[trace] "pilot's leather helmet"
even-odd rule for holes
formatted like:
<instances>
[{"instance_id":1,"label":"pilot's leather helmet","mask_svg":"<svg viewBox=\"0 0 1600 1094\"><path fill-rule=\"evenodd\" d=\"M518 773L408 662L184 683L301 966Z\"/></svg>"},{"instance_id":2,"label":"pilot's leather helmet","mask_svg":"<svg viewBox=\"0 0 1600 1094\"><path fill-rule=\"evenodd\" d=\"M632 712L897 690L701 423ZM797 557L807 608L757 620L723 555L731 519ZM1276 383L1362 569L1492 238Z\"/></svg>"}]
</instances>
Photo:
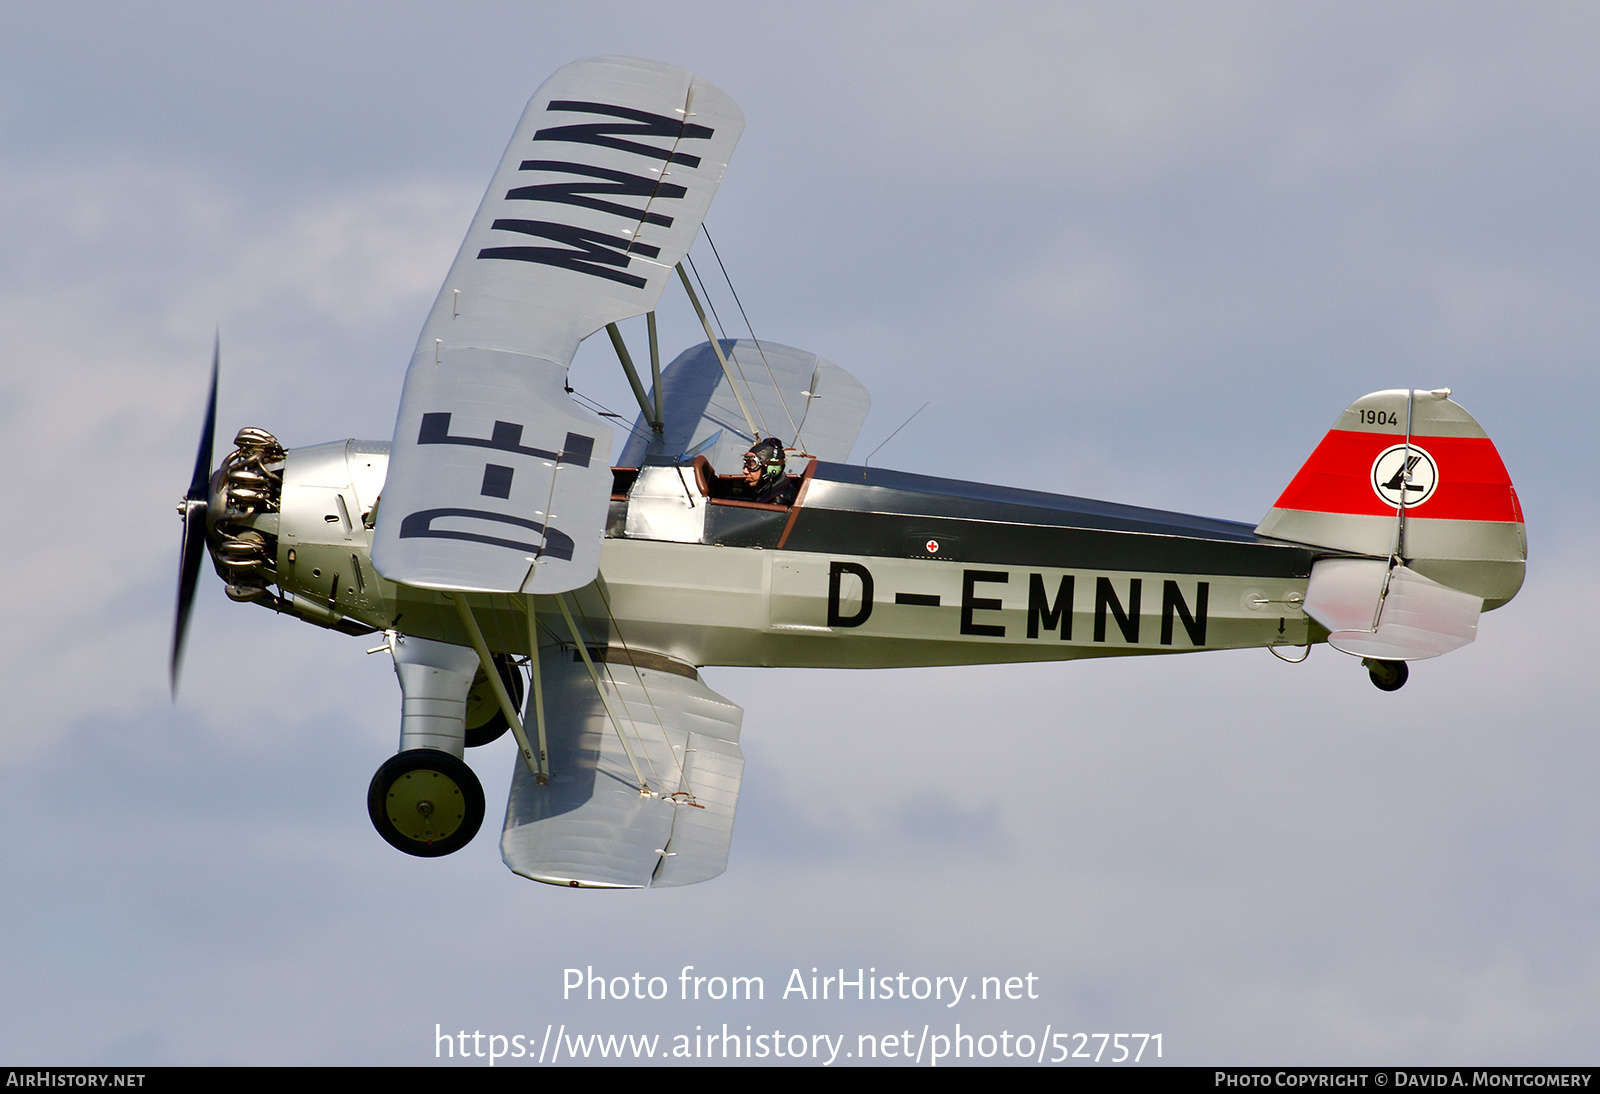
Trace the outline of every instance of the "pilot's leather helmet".
<instances>
[{"instance_id":1,"label":"pilot's leather helmet","mask_svg":"<svg viewBox=\"0 0 1600 1094\"><path fill-rule=\"evenodd\" d=\"M786 464L782 442L775 437L758 441L745 456L745 472L760 469L762 486L776 481L784 475Z\"/></svg>"}]
</instances>

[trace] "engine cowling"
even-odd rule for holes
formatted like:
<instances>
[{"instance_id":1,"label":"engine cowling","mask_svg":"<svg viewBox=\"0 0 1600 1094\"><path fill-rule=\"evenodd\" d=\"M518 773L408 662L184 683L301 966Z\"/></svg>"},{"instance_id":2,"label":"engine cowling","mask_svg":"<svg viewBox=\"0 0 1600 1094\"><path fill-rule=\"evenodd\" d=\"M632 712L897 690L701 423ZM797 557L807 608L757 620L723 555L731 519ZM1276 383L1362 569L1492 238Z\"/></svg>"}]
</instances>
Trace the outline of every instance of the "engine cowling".
<instances>
[{"instance_id":1,"label":"engine cowling","mask_svg":"<svg viewBox=\"0 0 1600 1094\"><path fill-rule=\"evenodd\" d=\"M353 440L286 449L266 430L248 426L235 437L235 447L212 478L208 520L208 543L215 568L233 600L260 604L347 633L362 634L384 628L395 591L371 567L370 546L375 511L388 467L388 443Z\"/></svg>"}]
</instances>

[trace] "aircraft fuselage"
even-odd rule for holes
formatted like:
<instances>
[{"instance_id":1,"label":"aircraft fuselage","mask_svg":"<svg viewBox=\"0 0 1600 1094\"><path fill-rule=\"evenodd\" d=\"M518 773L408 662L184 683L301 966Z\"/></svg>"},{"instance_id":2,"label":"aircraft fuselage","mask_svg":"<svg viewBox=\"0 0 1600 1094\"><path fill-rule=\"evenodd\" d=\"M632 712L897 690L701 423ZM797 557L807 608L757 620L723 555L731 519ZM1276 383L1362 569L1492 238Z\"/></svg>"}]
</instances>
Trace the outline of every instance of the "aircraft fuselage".
<instances>
[{"instance_id":1,"label":"aircraft fuselage","mask_svg":"<svg viewBox=\"0 0 1600 1094\"><path fill-rule=\"evenodd\" d=\"M598 582L568 595L586 645L637 650L692 665L890 667L1036 661L1263 646L1300 647L1321 635L1300 609L1314 556L1310 547L1261 538L1247 525L1062 496L814 460L796 481L792 505L761 504L738 498L738 482L693 465L618 469ZM253 517L250 525L269 536L273 581L287 594L275 607L348 631L389 630L466 645L456 608L441 593L395 585L376 574L369 557L374 510L388 464L384 443L351 441L291 450L285 461L278 511ZM527 654L529 643L523 597L471 594L487 642L496 652ZM542 645L573 642L553 597L536 598Z\"/></svg>"}]
</instances>

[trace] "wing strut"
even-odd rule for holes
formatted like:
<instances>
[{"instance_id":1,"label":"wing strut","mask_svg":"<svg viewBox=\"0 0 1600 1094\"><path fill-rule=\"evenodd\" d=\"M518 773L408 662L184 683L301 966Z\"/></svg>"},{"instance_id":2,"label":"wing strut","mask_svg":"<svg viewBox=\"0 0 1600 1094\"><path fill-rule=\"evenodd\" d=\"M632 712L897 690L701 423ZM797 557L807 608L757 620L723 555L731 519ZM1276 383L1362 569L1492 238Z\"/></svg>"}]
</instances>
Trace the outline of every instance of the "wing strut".
<instances>
[{"instance_id":1,"label":"wing strut","mask_svg":"<svg viewBox=\"0 0 1600 1094\"><path fill-rule=\"evenodd\" d=\"M651 310L646 315L652 372L654 405L653 430L658 434L663 432L665 425L659 344L655 311Z\"/></svg>"},{"instance_id":2,"label":"wing strut","mask_svg":"<svg viewBox=\"0 0 1600 1094\"><path fill-rule=\"evenodd\" d=\"M738 403L745 420L753 442L761 439L761 435L751 411L708 320L705 312L691 284L683 265L679 263L676 268L679 276Z\"/></svg>"},{"instance_id":3,"label":"wing strut","mask_svg":"<svg viewBox=\"0 0 1600 1094\"><path fill-rule=\"evenodd\" d=\"M454 603L501 709L511 727L523 759L531 773L542 786L549 779L543 749L536 758L527 738L522 722L508 694L464 593L453 594L446 594Z\"/></svg>"},{"instance_id":4,"label":"wing strut","mask_svg":"<svg viewBox=\"0 0 1600 1094\"><path fill-rule=\"evenodd\" d=\"M534 596L528 595L526 606L527 610L530 657L531 699L534 711L538 741L538 753L541 773L535 777L539 785L546 785L546 776L549 770L546 719L540 664L538 635Z\"/></svg>"},{"instance_id":5,"label":"wing strut","mask_svg":"<svg viewBox=\"0 0 1600 1094\"><path fill-rule=\"evenodd\" d=\"M662 425L660 418L652 414L652 407L616 323L612 322L606 325L606 329L640 408L643 416L654 432L661 433Z\"/></svg>"},{"instance_id":6,"label":"wing strut","mask_svg":"<svg viewBox=\"0 0 1600 1094\"><path fill-rule=\"evenodd\" d=\"M563 595L557 593L556 600L582 660L611 721L616 730L627 759L639 783L641 797L653 795L648 781L642 772L632 749L629 744L621 721L612 707L605 688L601 682L584 641L567 606Z\"/></svg>"}]
</instances>

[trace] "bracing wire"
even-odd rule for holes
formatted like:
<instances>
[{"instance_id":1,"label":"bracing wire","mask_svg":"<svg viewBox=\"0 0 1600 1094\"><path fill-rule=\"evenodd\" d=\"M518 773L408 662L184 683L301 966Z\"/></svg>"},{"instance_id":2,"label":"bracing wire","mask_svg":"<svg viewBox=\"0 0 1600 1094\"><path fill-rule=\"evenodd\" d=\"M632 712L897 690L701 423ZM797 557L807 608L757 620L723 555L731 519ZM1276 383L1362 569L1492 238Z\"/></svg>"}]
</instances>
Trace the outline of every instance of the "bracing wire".
<instances>
[{"instance_id":1,"label":"bracing wire","mask_svg":"<svg viewBox=\"0 0 1600 1094\"><path fill-rule=\"evenodd\" d=\"M696 280L700 285L701 293L710 309L723 341L731 342L711 300L710 295L697 269L691 256L686 254L685 257ZM738 370L740 379L755 404L754 409L756 417L760 420L760 430L770 437L771 431L766 422L758 400L754 400L753 387L745 375L742 364L736 353L732 357L732 362ZM759 437L754 439L760 441Z\"/></svg>"},{"instance_id":2,"label":"bracing wire","mask_svg":"<svg viewBox=\"0 0 1600 1094\"><path fill-rule=\"evenodd\" d=\"M645 746L644 735L640 730L625 697L612 672L608 661L601 660L598 668L603 672L622 708L622 712L633 732L634 739L639 743L652 777L658 787L665 786L648 747ZM578 615L592 637L596 637L599 633L590 620L580 597L574 595L572 599ZM608 617L611 617L608 603L606 609ZM619 734L623 732L622 726L617 725ZM597 590L600 583L596 582ZM651 706L654 711L653 701Z\"/></svg>"},{"instance_id":3,"label":"bracing wire","mask_svg":"<svg viewBox=\"0 0 1600 1094\"><path fill-rule=\"evenodd\" d=\"M576 649L597 691L598 696L609 720L616 731L623 751L638 781L641 795L652 795L649 780L640 769L629 744L628 736L607 695L607 691L589 654L586 641L579 632L579 627L567 605L565 594L557 593L554 597L576 645Z\"/></svg>"},{"instance_id":4,"label":"bracing wire","mask_svg":"<svg viewBox=\"0 0 1600 1094\"><path fill-rule=\"evenodd\" d=\"M696 267L691 255L685 254L685 260L687 261L697 283L699 283L702 296L711 312L715 324L723 340L728 340L727 334L708 291Z\"/></svg>"},{"instance_id":5,"label":"bracing wire","mask_svg":"<svg viewBox=\"0 0 1600 1094\"><path fill-rule=\"evenodd\" d=\"M926 402L914 412L866 457L863 466L870 465L871 458L888 443L930 404L931 400Z\"/></svg>"},{"instance_id":6,"label":"bracing wire","mask_svg":"<svg viewBox=\"0 0 1600 1094\"><path fill-rule=\"evenodd\" d=\"M611 632L615 635L636 675L639 685L659 729L664 744L678 771L680 785L687 787L693 797L693 789L689 786L682 762L677 755L660 714L633 654L621 632L618 622L613 612L603 585L597 582L596 589L599 593L611 626Z\"/></svg>"},{"instance_id":7,"label":"bracing wire","mask_svg":"<svg viewBox=\"0 0 1600 1094\"><path fill-rule=\"evenodd\" d=\"M571 393L579 403L600 416L613 419L620 423L625 424L630 434L648 441L654 438L653 432L647 432L638 428L637 424L628 424L626 419L623 415L608 409L605 405L575 389L571 389Z\"/></svg>"},{"instance_id":8,"label":"bracing wire","mask_svg":"<svg viewBox=\"0 0 1600 1094\"><path fill-rule=\"evenodd\" d=\"M793 432L795 448L803 450L800 434L800 429L788 408L782 390L764 353L760 340L755 334L751 323L724 263L706 225L702 222L701 228L706 237L737 306L769 376L778 399Z\"/></svg>"}]
</instances>

